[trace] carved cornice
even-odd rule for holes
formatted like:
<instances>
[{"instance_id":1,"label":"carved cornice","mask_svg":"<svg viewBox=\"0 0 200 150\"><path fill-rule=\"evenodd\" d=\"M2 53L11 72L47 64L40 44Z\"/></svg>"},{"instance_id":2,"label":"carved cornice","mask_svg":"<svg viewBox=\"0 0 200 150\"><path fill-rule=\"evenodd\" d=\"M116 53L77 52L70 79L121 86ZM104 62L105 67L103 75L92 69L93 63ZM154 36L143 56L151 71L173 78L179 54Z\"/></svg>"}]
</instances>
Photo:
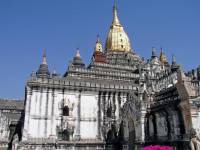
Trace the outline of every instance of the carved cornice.
<instances>
[{"instance_id":1,"label":"carved cornice","mask_svg":"<svg viewBox=\"0 0 200 150\"><path fill-rule=\"evenodd\" d=\"M35 87L37 89L33 89L37 91L38 90L41 88L45 88L62 89L73 90L78 91L76 90L87 91L118 91L122 92L127 91L137 91L137 89L138 85L134 84L134 82L129 82L113 81L97 80L93 80L79 79L71 78L56 80L50 79L42 80L38 78L36 78L28 80L27 85L27 86L31 87Z\"/></svg>"}]
</instances>

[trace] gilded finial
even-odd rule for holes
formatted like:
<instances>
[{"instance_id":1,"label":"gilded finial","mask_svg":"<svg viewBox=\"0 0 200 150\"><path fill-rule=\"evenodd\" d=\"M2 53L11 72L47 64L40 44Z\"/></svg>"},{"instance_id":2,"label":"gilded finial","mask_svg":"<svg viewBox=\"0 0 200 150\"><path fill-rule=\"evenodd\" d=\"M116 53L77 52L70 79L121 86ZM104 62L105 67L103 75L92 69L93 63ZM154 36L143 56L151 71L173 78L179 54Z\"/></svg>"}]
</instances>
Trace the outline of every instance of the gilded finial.
<instances>
[{"instance_id":1,"label":"gilded finial","mask_svg":"<svg viewBox=\"0 0 200 150\"><path fill-rule=\"evenodd\" d=\"M44 47L43 51L43 55L42 64L47 64L46 55L46 49Z\"/></svg>"},{"instance_id":2,"label":"gilded finial","mask_svg":"<svg viewBox=\"0 0 200 150\"><path fill-rule=\"evenodd\" d=\"M116 0L114 1L113 14L113 23L111 24L115 25L119 25L120 26L121 25L118 17L117 3L117 1Z\"/></svg>"},{"instance_id":3,"label":"gilded finial","mask_svg":"<svg viewBox=\"0 0 200 150\"><path fill-rule=\"evenodd\" d=\"M102 45L100 41L100 37L98 33L97 38L96 44L94 50L96 52L103 52L103 50Z\"/></svg>"},{"instance_id":4,"label":"gilded finial","mask_svg":"<svg viewBox=\"0 0 200 150\"><path fill-rule=\"evenodd\" d=\"M117 0L114 0L114 9L118 10L117 9Z\"/></svg>"},{"instance_id":5,"label":"gilded finial","mask_svg":"<svg viewBox=\"0 0 200 150\"><path fill-rule=\"evenodd\" d=\"M167 58L164 53L162 47L161 49L160 58L160 62L163 64L168 63Z\"/></svg>"}]
</instances>

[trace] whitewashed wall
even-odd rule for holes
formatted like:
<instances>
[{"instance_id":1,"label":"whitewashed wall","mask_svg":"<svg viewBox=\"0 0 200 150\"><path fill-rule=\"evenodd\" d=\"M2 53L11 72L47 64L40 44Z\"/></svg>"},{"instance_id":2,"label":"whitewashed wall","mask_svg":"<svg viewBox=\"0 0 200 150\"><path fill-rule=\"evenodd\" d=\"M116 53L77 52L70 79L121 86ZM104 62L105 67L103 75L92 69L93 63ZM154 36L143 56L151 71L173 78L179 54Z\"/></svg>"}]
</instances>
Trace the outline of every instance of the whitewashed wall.
<instances>
[{"instance_id":1,"label":"whitewashed wall","mask_svg":"<svg viewBox=\"0 0 200 150\"><path fill-rule=\"evenodd\" d=\"M98 92L81 92L80 101L80 124L78 121L78 110L79 92L74 91L74 92L69 91L57 90L53 91L52 89L32 90L29 88L27 88L26 102L25 111L25 119L23 133L23 140L26 140L28 138L57 138L57 126L61 126L62 110L63 104L66 99L73 105L73 109L71 113L72 117L74 121L75 128L74 129L74 138L78 133L82 139L95 139L97 136L97 126L98 96Z\"/></svg>"},{"instance_id":2,"label":"whitewashed wall","mask_svg":"<svg viewBox=\"0 0 200 150\"><path fill-rule=\"evenodd\" d=\"M98 102L98 93L93 92L87 93L89 92L83 92L81 96L81 115L80 130L81 138L84 139L94 139L96 138L98 133L97 132L97 125L98 127L97 120Z\"/></svg>"}]
</instances>

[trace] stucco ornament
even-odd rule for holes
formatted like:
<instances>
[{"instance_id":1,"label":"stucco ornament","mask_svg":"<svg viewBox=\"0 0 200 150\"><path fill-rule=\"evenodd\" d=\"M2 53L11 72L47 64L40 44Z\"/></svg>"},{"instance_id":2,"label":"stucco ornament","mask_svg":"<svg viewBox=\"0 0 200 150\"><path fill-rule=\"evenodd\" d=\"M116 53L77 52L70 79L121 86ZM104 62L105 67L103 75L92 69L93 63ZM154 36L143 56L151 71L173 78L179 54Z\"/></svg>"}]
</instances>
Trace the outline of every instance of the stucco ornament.
<instances>
[{"instance_id":1,"label":"stucco ornament","mask_svg":"<svg viewBox=\"0 0 200 150\"><path fill-rule=\"evenodd\" d=\"M12 149L13 150L17 150L18 148L19 142L19 138L17 134L15 134L13 138Z\"/></svg>"},{"instance_id":2,"label":"stucco ornament","mask_svg":"<svg viewBox=\"0 0 200 150\"><path fill-rule=\"evenodd\" d=\"M68 106L70 110L71 108L73 111L74 103L71 102L69 98L65 98L64 101L64 106Z\"/></svg>"},{"instance_id":3,"label":"stucco ornament","mask_svg":"<svg viewBox=\"0 0 200 150\"><path fill-rule=\"evenodd\" d=\"M191 137L192 135L190 142L190 146L191 150L200 150L200 143L199 134L199 130L194 131L196 130L194 129L192 129L191 132Z\"/></svg>"}]
</instances>

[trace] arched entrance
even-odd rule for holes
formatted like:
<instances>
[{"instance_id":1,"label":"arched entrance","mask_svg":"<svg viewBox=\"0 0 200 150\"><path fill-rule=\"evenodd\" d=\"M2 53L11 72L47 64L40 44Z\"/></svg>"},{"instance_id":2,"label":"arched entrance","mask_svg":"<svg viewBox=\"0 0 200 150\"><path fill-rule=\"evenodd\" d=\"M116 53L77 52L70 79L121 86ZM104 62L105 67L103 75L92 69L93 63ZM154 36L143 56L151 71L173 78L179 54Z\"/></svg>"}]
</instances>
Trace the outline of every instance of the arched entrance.
<instances>
[{"instance_id":1,"label":"arched entrance","mask_svg":"<svg viewBox=\"0 0 200 150\"><path fill-rule=\"evenodd\" d=\"M130 98L124 105L123 110L122 121L123 121L124 139L124 146L126 146L128 150L132 150L136 149L138 140L139 141L141 141L142 134L142 130L141 117L140 104L137 100L137 98Z\"/></svg>"},{"instance_id":2,"label":"arched entrance","mask_svg":"<svg viewBox=\"0 0 200 150\"><path fill-rule=\"evenodd\" d=\"M144 124L142 126L141 115L141 104L137 96L133 95L134 96L130 95L128 96L128 100L125 102L120 110L120 117L117 121L107 125L106 135L106 143L108 146L112 146L112 149L115 150L134 150L138 148L138 145L140 145L142 140L142 131L143 133L142 127Z\"/></svg>"},{"instance_id":3,"label":"arched entrance","mask_svg":"<svg viewBox=\"0 0 200 150\"><path fill-rule=\"evenodd\" d=\"M128 144L129 150L131 150L135 147L134 143L135 145L135 135L136 137L135 132L135 128L134 123L132 119L129 119L128 124L128 133L129 135L128 140Z\"/></svg>"}]
</instances>

